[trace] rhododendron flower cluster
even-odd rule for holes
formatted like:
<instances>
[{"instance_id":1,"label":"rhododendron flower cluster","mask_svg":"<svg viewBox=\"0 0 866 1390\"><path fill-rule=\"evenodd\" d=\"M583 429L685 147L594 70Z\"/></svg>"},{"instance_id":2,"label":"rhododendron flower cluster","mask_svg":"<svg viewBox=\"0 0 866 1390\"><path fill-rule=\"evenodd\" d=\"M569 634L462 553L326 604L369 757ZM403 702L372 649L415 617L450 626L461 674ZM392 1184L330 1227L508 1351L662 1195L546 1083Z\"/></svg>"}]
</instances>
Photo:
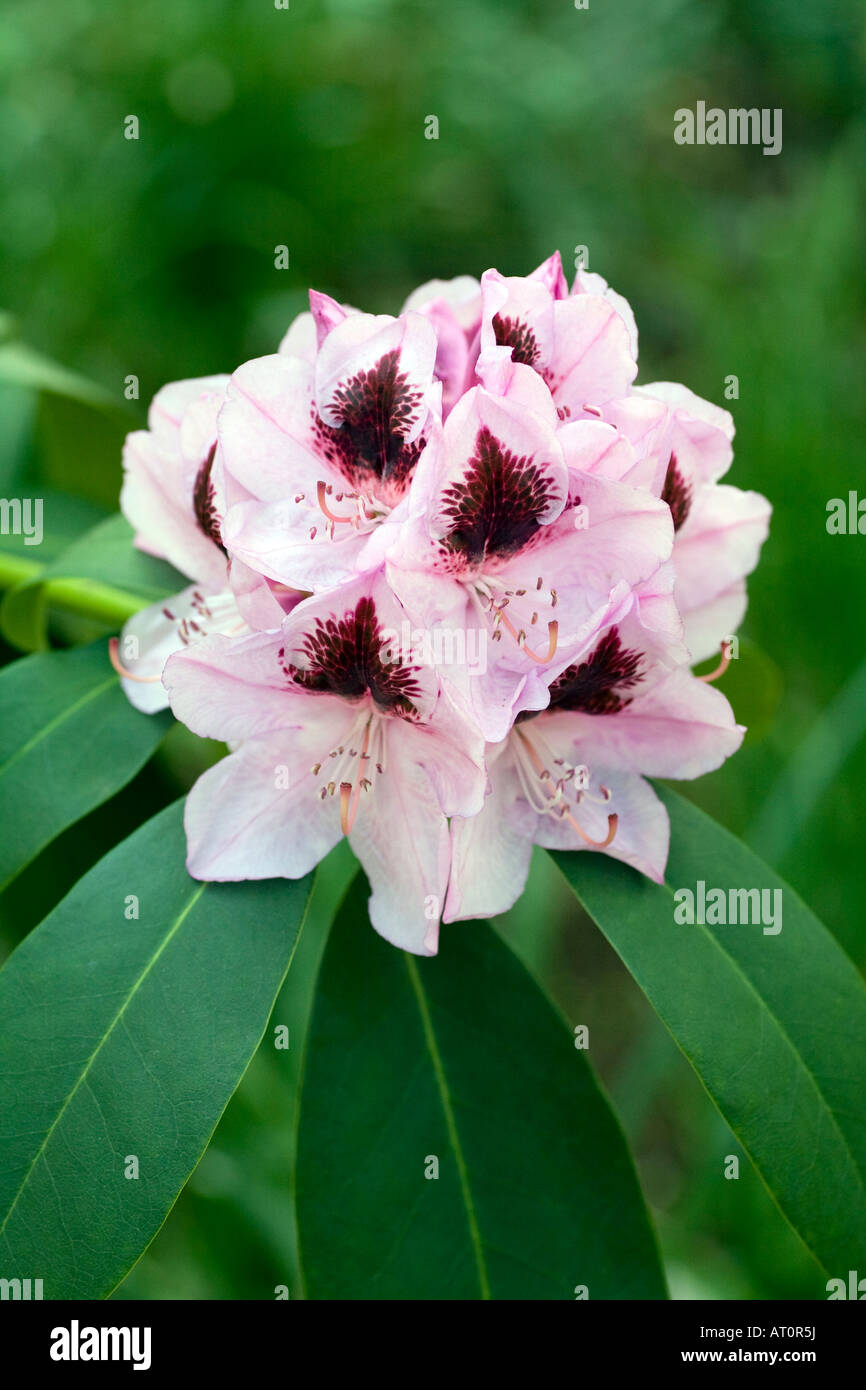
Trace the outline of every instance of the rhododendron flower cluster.
<instances>
[{"instance_id":1,"label":"rhododendron flower cluster","mask_svg":"<svg viewBox=\"0 0 866 1390\"><path fill-rule=\"evenodd\" d=\"M191 581L180 594L135 616L111 651L130 699L143 710L170 707L197 734L227 742L231 753L198 779L185 807L189 873L198 879L230 880L304 876L346 835L371 884L370 921L383 936L414 953L435 954L440 923L506 911L524 888L533 845L609 854L661 882L668 852L668 816L645 777L693 778L719 766L744 737L725 696L691 667L725 648L745 612L745 582L767 533L770 508L763 497L719 482L733 460L731 415L671 382L637 386L637 332L631 309L600 277L580 269L570 289L557 253L526 278L487 274L422 285L396 316L363 313L316 292L275 353L244 364L233 375L176 383L156 395L147 427L127 439L122 506L141 548L167 559Z\"/></svg>"}]
</instances>

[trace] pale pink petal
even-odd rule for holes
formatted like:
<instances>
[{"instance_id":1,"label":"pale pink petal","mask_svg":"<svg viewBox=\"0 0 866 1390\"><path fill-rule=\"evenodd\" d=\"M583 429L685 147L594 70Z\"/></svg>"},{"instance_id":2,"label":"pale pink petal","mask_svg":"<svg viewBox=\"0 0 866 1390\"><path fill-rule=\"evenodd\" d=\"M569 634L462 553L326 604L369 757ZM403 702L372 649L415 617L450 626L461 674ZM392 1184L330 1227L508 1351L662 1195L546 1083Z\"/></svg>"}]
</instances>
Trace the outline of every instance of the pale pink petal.
<instances>
[{"instance_id":1,"label":"pale pink petal","mask_svg":"<svg viewBox=\"0 0 866 1390\"><path fill-rule=\"evenodd\" d=\"M452 853L450 878L443 920L447 922L493 916L506 911L517 901L525 886L530 864L537 816L528 810L507 744L502 744L499 751L491 748L490 763L491 792L479 814L467 819L454 817L450 824Z\"/></svg>"},{"instance_id":2,"label":"pale pink petal","mask_svg":"<svg viewBox=\"0 0 866 1390\"><path fill-rule=\"evenodd\" d=\"M484 753L484 739L475 726L458 712L447 699L441 696L428 723L417 725L405 720L390 720L388 736L388 752L391 759L396 758L401 765L413 761L424 770L434 788L440 808L446 816L474 816L483 804L487 781Z\"/></svg>"},{"instance_id":3,"label":"pale pink petal","mask_svg":"<svg viewBox=\"0 0 866 1390\"><path fill-rule=\"evenodd\" d=\"M548 429L557 430L560 424L560 417L556 403L543 377L531 367L516 362L504 352L499 357L489 357L483 371L484 389L491 394L508 400L509 405L533 413Z\"/></svg>"},{"instance_id":4,"label":"pale pink petal","mask_svg":"<svg viewBox=\"0 0 866 1390\"><path fill-rule=\"evenodd\" d=\"M482 318L478 372L480 380L485 381L487 371L492 369L499 360L513 360L542 373L555 356L554 303L550 290L543 280L520 277L505 277L492 268L482 275Z\"/></svg>"},{"instance_id":5,"label":"pale pink petal","mask_svg":"<svg viewBox=\"0 0 866 1390\"><path fill-rule=\"evenodd\" d=\"M537 611L543 630L550 618L558 621L562 640L568 641L587 616L587 604L592 610L605 601L618 582L634 585L648 579L671 554L673 531L668 508L650 494L596 475L572 473L572 504L546 529L536 545L509 560L497 573L510 589L526 589L524 600L511 599L508 612L521 613L520 626L526 627L525 614L531 610ZM556 603L552 607L547 595L556 594Z\"/></svg>"},{"instance_id":6,"label":"pale pink petal","mask_svg":"<svg viewBox=\"0 0 866 1390\"><path fill-rule=\"evenodd\" d=\"M410 617L387 581L384 571L378 571L303 601L283 620L280 641L283 665L296 667L300 673L315 669L316 677L314 688L353 698L363 690L371 690L375 707L385 714L398 714L403 705L396 698L403 689L412 707L412 719L425 723L433 714L439 695L439 681L435 669L417 658L403 636L411 633ZM320 660L311 657L311 646L328 658L328 669L323 671ZM336 653L331 664L330 652Z\"/></svg>"},{"instance_id":7,"label":"pale pink petal","mask_svg":"<svg viewBox=\"0 0 866 1390\"><path fill-rule=\"evenodd\" d=\"M588 406L598 409L608 400L626 395L637 371L637 366L630 350L628 329L616 309L604 299L591 295L579 295L553 304L555 347L547 367L547 380L558 406L568 418L578 418Z\"/></svg>"},{"instance_id":8,"label":"pale pink petal","mask_svg":"<svg viewBox=\"0 0 866 1390\"><path fill-rule=\"evenodd\" d=\"M311 765L322 756L322 747L335 746L345 736L351 710L328 701L328 719L323 719L324 705L316 718L304 727L284 730L248 741L201 776L187 798L185 816L188 851L187 869L194 878L215 881L301 877L312 870L342 837L339 802L332 797L320 798L320 786L311 773Z\"/></svg>"},{"instance_id":9,"label":"pale pink petal","mask_svg":"<svg viewBox=\"0 0 866 1390\"><path fill-rule=\"evenodd\" d=\"M674 550L677 602L683 615L713 600L754 569L758 561L761 547L768 533L771 506L760 494L721 484L700 490L685 522L676 535Z\"/></svg>"},{"instance_id":10,"label":"pale pink petal","mask_svg":"<svg viewBox=\"0 0 866 1390\"><path fill-rule=\"evenodd\" d=\"M400 413L391 420L391 428L407 444L416 439L425 425L428 412L427 393L432 385L437 346L433 325L419 314L410 313L398 318L361 314L349 316L328 334L321 346L315 365L315 393L318 412L326 424L338 429L344 422L345 398L353 396L355 381L364 374L378 371L384 360L396 355L398 372L406 377L406 390L400 401Z\"/></svg>"},{"instance_id":11,"label":"pale pink petal","mask_svg":"<svg viewBox=\"0 0 866 1390\"><path fill-rule=\"evenodd\" d=\"M119 640L117 656L122 667L130 673L130 679L122 678L121 684L129 700L136 708L149 713L168 707L169 699L161 680L167 659L174 653L212 633L240 632L246 629L232 593L227 591L206 597L194 584L183 591L142 610L126 621Z\"/></svg>"},{"instance_id":12,"label":"pale pink petal","mask_svg":"<svg viewBox=\"0 0 866 1390\"><path fill-rule=\"evenodd\" d=\"M661 494L672 450L671 441L671 409L662 401L632 394L626 397L612 399L600 407L601 417L629 441L633 451L633 463L628 473L616 475L605 466L608 476L617 476L633 486L646 487L657 496Z\"/></svg>"},{"instance_id":13,"label":"pale pink petal","mask_svg":"<svg viewBox=\"0 0 866 1390\"><path fill-rule=\"evenodd\" d=\"M331 331L346 319L349 315L359 312L348 308L324 293L310 289L309 298L312 318L315 326L317 346L320 349L325 339Z\"/></svg>"},{"instance_id":14,"label":"pale pink petal","mask_svg":"<svg viewBox=\"0 0 866 1390\"><path fill-rule=\"evenodd\" d=\"M563 419L577 419L586 412L595 415L606 400L626 395L638 368L630 350L629 327L609 299L593 294L579 294L566 299L554 298L559 282L555 263L540 268L536 278L506 278L491 269L482 278L483 310L478 376L492 390L504 359L527 365L543 376L552 393Z\"/></svg>"},{"instance_id":15,"label":"pale pink petal","mask_svg":"<svg viewBox=\"0 0 866 1390\"><path fill-rule=\"evenodd\" d=\"M561 427L557 435L568 469L583 473L591 473L616 481L623 479L634 469L637 460L635 449L627 437L611 424L584 418Z\"/></svg>"},{"instance_id":16,"label":"pale pink petal","mask_svg":"<svg viewBox=\"0 0 866 1390\"><path fill-rule=\"evenodd\" d=\"M654 881L663 883L670 836L668 813L649 784L640 777L591 762L592 747L585 744L581 761L592 769L593 786L604 785L611 791L611 800L606 803L585 800L574 816L582 830L597 842L602 842L608 834L608 816L614 812L618 818L616 834L611 844L602 851L590 848L566 819L553 815L539 816L535 841L544 848L596 853L601 852L630 865Z\"/></svg>"},{"instance_id":17,"label":"pale pink petal","mask_svg":"<svg viewBox=\"0 0 866 1390\"><path fill-rule=\"evenodd\" d=\"M734 422L729 412L699 397L679 383L656 382L634 388L634 395L664 402L670 409L672 417L670 445L678 466L686 478L706 483L715 481L728 470L733 457Z\"/></svg>"},{"instance_id":18,"label":"pale pink petal","mask_svg":"<svg viewBox=\"0 0 866 1390\"><path fill-rule=\"evenodd\" d=\"M559 514L568 494L568 475L555 433L548 422L527 412L509 399L497 397L480 388L475 388L463 397L445 423L443 447L438 461L437 496L430 507L428 522L431 537L438 541L452 534L454 526L455 489L467 493L467 504L477 495L479 507L490 506L493 490L505 482L505 471L514 474L514 463L505 460L525 461L525 472L531 472L534 487L545 494L535 516L536 525L544 526ZM485 481L497 460L502 474L487 485Z\"/></svg>"},{"instance_id":19,"label":"pale pink petal","mask_svg":"<svg viewBox=\"0 0 866 1390\"><path fill-rule=\"evenodd\" d=\"M377 776L371 791L361 795L357 817L348 839L363 867L373 890L369 903L370 921L376 931L391 943L414 954L435 956L438 944L438 927L447 888L450 854L448 823L440 808L428 775L417 763L390 754L390 739L399 721L389 721L385 774Z\"/></svg>"},{"instance_id":20,"label":"pale pink petal","mask_svg":"<svg viewBox=\"0 0 866 1390\"><path fill-rule=\"evenodd\" d=\"M219 374L210 376L184 380L167 384L159 390L151 403L148 413L148 429L155 434L174 438L188 408L205 392L221 395L228 380L226 375Z\"/></svg>"},{"instance_id":21,"label":"pale pink petal","mask_svg":"<svg viewBox=\"0 0 866 1390\"><path fill-rule=\"evenodd\" d=\"M690 780L718 767L740 747L745 730L736 724L730 705L723 694L680 667L642 692L640 688L622 709L613 714L589 714L579 710L549 710L544 716L544 735L556 738L561 742L570 738L574 749L591 750L592 760L607 767L653 776Z\"/></svg>"},{"instance_id":22,"label":"pale pink petal","mask_svg":"<svg viewBox=\"0 0 866 1390\"><path fill-rule=\"evenodd\" d=\"M297 315L279 343L278 352L282 355L299 357L311 364L314 360L319 347L315 320L310 312L304 312Z\"/></svg>"},{"instance_id":23,"label":"pale pink petal","mask_svg":"<svg viewBox=\"0 0 866 1390\"><path fill-rule=\"evenodd\" d=\"M121 509L135 531L135 543L148 553L168 560L182 573L215 591L225 584L226 560L219 546L219 523L208 495L210 486L209 463L215 437L210 431L226 378L208 378L195 381L176 383L160 392L151 407L150 418L155 428L128 434L123 451L124 478L120 499ZM214 520L206 513L210 506Z\"/></svg>"},{"instance_id":24,"label":"pale pink petal","mask_svg":"<svg viewBox=\"0 0 866 1390\"><path fill-rule=\"evenodd\" d=\"M684 626L685 640L690 651L692 663L698 663L720 654L723 641L737 633L747 608L746 580L740 579L714 598L684 613Z\"/></svg>"},{"instance_id":25,"label":"pale pink petal","mask_svg":"<svg viewBox=\"0 0 866 1390\"><path fill-rule=\"evenodd\" d=\"M565 299L568 294L568 285L563 269L560 254L557 250L529 275L528 279L541 281L554 299Z\"/></svg>"},{"instance_id":26,"label":"pale pink petal","mask_svg":"<svg viewBox=\"0 0 866 1390\"><path fill-rule=\"evenodd\" d=\"M292 684L285 671L281 653L284 643L282 633L278 630L274 632L257 632L237 637L213 636L186 648L169 659L163 677L172 708L178 718L200 736L233 742L265 734L283 726L304 724L318 702Z\"/></svg>"},{"instance_id":27,"label":"pale pink petal","mask_svg":"<svg viewBox=\"0 0 866 1390\"><path fill-rule=\"evenodd\" d=\"M250 568L235 556L231 558L229 573L229 582L240 612L249 627L255 630L266 630L278 627L287 613L308 596L307 592L269 581L258 572Z\"/></svg>"},{"instance_id":28,"label":"pale pink petal","mask_svg":"<svg viewBox=\"0 0 866 1390\"><path fill-rule=\"evenodd\" d=\"M437 345L434 375L443 384L442 415L447 415L463 391L470 386L476 353L470 353L470 344L480 328L481 316L481 294L479 282L470 276L460 276L451 281L433 281L421 286L409 296L401 312L414 311L429 319L436 333Z\"/></svg>"},{"instance_id":29,"label":"pale pink petal","mask_svg":"<svg viewBox=\"0 0 866 1390\"><path fill-rule=\"evenodd\" d=\"M411 293L404 304L401 312L414 311L424 314L436 303L445 303L449 307L467 338L471 338L479 327L481 316L481 288L477 278L462 274L449 280L435 279L424 283Z\"/></svg>"},{"instance_id":30,"label":"pale pink petal","mask_svg":"<svg viewBox=\"0 0 866 1390\"><path fill-rule=\"evenodd\" d=\"M317 453L313 428L313 366L297 357L273 355L247 362L235 372L228 386L226 401L219 414L218 425L229 506L240 500L230 483L233 479L242 487L241 500L252 497L275 502L305 493L310 507L314 507L318 480L339 481L339 474Z\"/></svg>"},{"instance_id":31,"label":"pale pink petal","mask_svg":"<svg viewBox=\"0 0 866 1390\"><path fill-rule=\"evenodd\" d=\"M638 357L638 332L634 314L627 300L609 287L607 281L599 274L580 269L576 273L571 293L574 295L589 294L605 299L616 311L625 323L628 333L630 354L636 362Z\"/></svg>"}]
</instances>

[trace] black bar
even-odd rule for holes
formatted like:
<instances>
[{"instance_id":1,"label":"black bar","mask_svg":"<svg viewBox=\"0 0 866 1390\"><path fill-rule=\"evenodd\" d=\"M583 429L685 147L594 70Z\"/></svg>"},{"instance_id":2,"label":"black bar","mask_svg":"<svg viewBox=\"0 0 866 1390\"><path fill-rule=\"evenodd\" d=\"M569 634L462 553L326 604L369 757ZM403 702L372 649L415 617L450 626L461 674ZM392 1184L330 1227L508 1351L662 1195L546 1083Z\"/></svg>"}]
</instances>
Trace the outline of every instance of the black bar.
<instances>
[{"instance_id":1,"label":"black bar","mask_svg":"<svg viewBox=\"0 0 866 1390\"><path fill-rule=\"evenodd\" d=\"M559 1350L567 1359L556 1375L613 1372L635 1369L647 1375L678 1367L700 1371L707 1366L777 1369L803 1365L821 1373L856 1365L864 1331L863 1310L847 1301L809 1302L575 1302L569 1305L522 1304L519 1316L505 1307L449 1304L421 1305L365 1303L355 1324L352 1305L278 1301L268 1302L2 1302L0 1311L3 1362L62 1377L134 1374L134 1363L140 1362L140 1373L161 1376L167 1372L228 1375L235 1372L265 1376L279 1370L287 1381L311 1378L310 1355L331 1375L342 1351L353 1371L373 1373L377 1366L403 1378L429 1381L438 1361L451 1376L468 1358L459 1349L469 1337L472 1363L480 1359L489 1373L500 1359L516 1377L515 1351L532 1356L540 1379L549 1375L551 1353ZM451 1329L463 1334L459 1344L451 1340ZM86 1359L93 1349L106 1359ZM118 1329L102 1338L100 1329Z\"/></svg>"}]
</instances>

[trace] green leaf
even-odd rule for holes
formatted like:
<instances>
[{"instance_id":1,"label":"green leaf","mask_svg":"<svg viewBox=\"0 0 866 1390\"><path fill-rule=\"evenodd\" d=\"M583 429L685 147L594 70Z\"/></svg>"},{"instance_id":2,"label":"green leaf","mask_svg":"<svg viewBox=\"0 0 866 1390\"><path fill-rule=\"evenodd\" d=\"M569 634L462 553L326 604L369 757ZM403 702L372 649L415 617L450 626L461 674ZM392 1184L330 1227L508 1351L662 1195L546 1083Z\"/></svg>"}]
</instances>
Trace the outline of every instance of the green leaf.
<instances>
[{"instance_id":1,"label":"green leaf","mask_svg":"<svg viewBox=\"0 0 866 1390\"><path fill-rule=\"evenodd\" d=\"M97 409L118 412L123 410L123 404L102 387L54 362L46 356L20 342L0 341L0 382L12 383L70 398Z\"/></svg>"},{"instance_id":2,"label":"green leaf","mask_svg":"<svg viewBox=\"0 0 866 1390\"><path fill-rule=\"evenodd\" d=\"M818 804L834 784L862 738L866 727L866 659L856 668L825 709L812 719L809 733L796 748L767 792L747 833L747 838L763 856L777 863L792 851L806 830Z\"/></svg>"},{"instance_id":3,"label":"green leaf","mask_svg":"<svg viewBox=\"0 0 866 1390\"><path fill-rule=\"evenodd\" d=\"M828 1272L834 1276L866 1263L866 991L855 968L830 934L790 888L739 841L675 792L658 788L671 817L671 848L664 887L605 856L580 852L553 855L584 906L613 945L691 1063L718 1108L743 1145L784 1214ZM774 933L771 924L679 925L674 918L676 889L696 891L699 881L728 895L730 889L781 891L781 931ZM770 917L777 899L767 899Z\"/></svg>"},{"instance_id":4,"label":"green leaf","mask_svg":"<svg viewBox=\"0 0 866 1390\"><path fill-rule=\"evenodd\" d=\"M107 626L120 626L131 614L186 587L189 582L170 565L134 548L132 528L122 515L117 514L102 521L66 548L59 557L8 593L0 611L0 627L9 642L27 651L46 646L46 611L54 605L101 621Z\"/></svg>"},{"instance_id":5,"label":"green leaf","mask_svg":"<svg viewBox=\"0 0 866 1390\"><path fill-rule=\"evenodd\" d=\"M445 928L438 958L416 959L378 938L366 920L366 885L359 875L334 925L323 961L308 1041L300 1114L296 1193L301 1261L309 1297L321 1299L573 1299L577 1285L587 1285L590 1298L665 1298L657 1251L625 1141L584 1057L559 1016L506 945L482 922ZM424 1177L433 1157L439 1162L439 1179Z\"/></svg>"},{"instance_id":6,"label":"green leaf","mask_svg":"<svg viewBox=\"0 0 866 1390\"><path fill-rule=\"evenodd\" d=\"M43 1278L45 1298L93 1299L108 1296L152 1240L198 1160L264 1032L275 997L288 969L302 925L311 881L217 884L194 882L184 870L183 803L177 802L154 818L100 862L18 948L0 974L0 1266L5 1276ZM133 896L140 916L128 918Z\"/></svg>"},{"instance_id":7,"label":"green leaf","mask_svg":"<svg viewBox=\"0 0 866 1390\"><path fill-rule=\"evenodd\" d=\"M152 755L172 722L168 711L153 716L140 713L130 705L111 666L105 641L91 646L31 656L15 662L0 671L0 819L4 828L0 843L0 888L4 887L57 835L124 787Z\"/></svg>"}]
</instances>

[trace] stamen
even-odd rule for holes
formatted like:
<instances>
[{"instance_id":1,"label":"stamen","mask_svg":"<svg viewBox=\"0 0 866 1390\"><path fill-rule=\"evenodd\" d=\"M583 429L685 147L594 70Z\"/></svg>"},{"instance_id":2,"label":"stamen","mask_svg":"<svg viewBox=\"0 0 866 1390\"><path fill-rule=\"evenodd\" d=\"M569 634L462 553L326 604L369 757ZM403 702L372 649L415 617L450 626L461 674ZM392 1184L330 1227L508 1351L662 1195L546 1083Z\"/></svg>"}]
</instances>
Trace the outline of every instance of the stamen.
<instances>
[{"instance_id":1,"label":"stamen","mask_svg":"<svg viewBox=\"0 0 866 1390\"><path fill-rule=\"evenodd\" d=\"M731 658L731 643L724 641L721 645L721 659L718 666L712 671L698 677L699 680L709 683L713 682L722 676L728 668Z\"/></svg>"},{"instance_id":2,"label":"stamen","mask_svg":"<svg viewBox=\"0 0 866 1390\"><path fill-rule=\"evenodd\" d=\"M111 637L108 644L110 661L115 671L124 678L140 683L156 683L161 681L161 675L149 676L136 675L130 671L122 664L118 655L118 637Z\"/></svg>"},{"instance_id":3,"label":"stamen","mask_svg":"<svg viewBox=\"0 0 866 1390\"><path fill-rule=\"evenodd\" d=\"M352 784L348 782L342 782L340 786L341 818L341 829L344 836L349 834L350 830L349 821L350 801L353 789Z\"/></svg>"},{"instance_id":4,"label":"stamen","mask_svg":"<svg viewBox=\"0 0 866 1390\"><path fill-rule=\"evenodd\" d=\"M333 523L347 523L357 528L358 520L356 516L336 514L330 510L326 500L327 484L320 480L317 484L317 498L319 506L321 510L329 521Z\"/></svg>"},{"instance_id":5,"label":"stamen","mask_svg":"<svg viewBox=\"0 0 866 1390\"><path fill-rule=\"evenodd\" d=\"M558 622L554 620L548 623L549 643L547 652L543 655L533 651L526 643L524 630L518 631L507 617L503 608L497 608L496 613L496 621L502 623L521 649L534 661L541 665L549 663L556 653L558 641Z\"/></svg>"},{"instance_id":6,"label":"stamen","mask_svg":"<svg viewBox=\"0 0 866 1390\"><path fill-rule=\"evenodd\" d=\"M535 804L531 795L529 799L535 810L540 810L542 814L556 811L562 819L567 820L588 847L601 850L607 848L613 841L617 833L618 825L618 815L614 813L608 815L608 830L604 840L595 841L580 825L575 818L567 809L563 799L563 787L568 778L561 779L558 784L554 784L530 740L518 729L516 734L540 780L545 787L551 800L547 807L540 808ZM601 790L605 795L605 801L610 799L609 789L601 786ZM579 797L587 793L581 790Z\"/></svg>"},{"instance_id":7,"label":"stamen","mask_svg":"<svg viewBox=\"0 0 866 1390\"><path fill-rule=\"evenodd\" d=\"M589 836L570 813L566 812L564 816L576 831L587 846L596 849L605 849L612 843L616 835L618 826L618 815L614 813L608 816L608 832L603 841L596 841Z\"/></svg>"},{"instance_id":8,"label":"stamen","mask_svg":"<svg viewBox=\"0 0 866 1390\"><path fill-rule=\"evenodd\" d=\"M368 720L364 733L364 739L359 758L358 779L353 791L352 783L344 781L340 784L341 817L340 818L341 830L344 836L350 835L355 822L362 789L369 789L371 783L364 777L366 763L369 759L368 751L370 736L371 720Z\"/></svg>"}]
</instances>

